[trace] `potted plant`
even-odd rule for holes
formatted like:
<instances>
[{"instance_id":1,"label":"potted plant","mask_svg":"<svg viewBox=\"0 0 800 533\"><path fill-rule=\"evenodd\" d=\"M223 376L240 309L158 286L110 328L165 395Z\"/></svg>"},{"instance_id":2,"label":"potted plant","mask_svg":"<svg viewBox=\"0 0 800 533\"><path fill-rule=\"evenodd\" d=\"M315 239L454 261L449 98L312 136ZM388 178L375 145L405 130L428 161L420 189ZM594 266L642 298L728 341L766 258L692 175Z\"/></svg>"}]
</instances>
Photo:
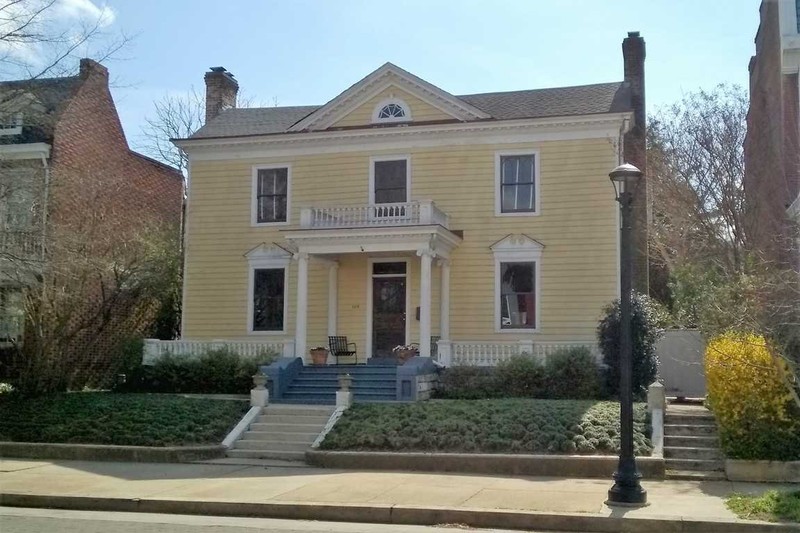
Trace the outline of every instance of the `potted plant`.
<instances>
[{"instance_id":1,"label":"potted plant","mask_svg":"<svg viewBox=\"0 0 800 533\"><path fill-rule=\"evenodd\" d=\"M417 344L410 344L408 345L399 345L395 347L392 351L395 356L401 364L406 362L410 358L419 355L419 348Z\"/></svg>"},{"instance_id":2,"label":"potted plant","mask_svg":"<svg viewBox=\"0 0 800 533\"><path fill-rule=\"evenodd\" d=\"M327 364L328 350L326 347L321 346L310 349L310 353L312 360L312 364L317 365L323 365Z\"/></svg>"}]
</instances>

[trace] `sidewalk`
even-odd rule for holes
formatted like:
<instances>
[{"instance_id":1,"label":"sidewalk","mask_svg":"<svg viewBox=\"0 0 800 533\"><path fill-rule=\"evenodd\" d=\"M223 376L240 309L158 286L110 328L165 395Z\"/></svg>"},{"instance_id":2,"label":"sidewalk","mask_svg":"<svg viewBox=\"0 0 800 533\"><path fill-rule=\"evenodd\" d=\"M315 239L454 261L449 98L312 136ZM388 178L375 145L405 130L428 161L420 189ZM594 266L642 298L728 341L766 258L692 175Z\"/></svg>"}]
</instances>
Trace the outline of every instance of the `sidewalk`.
<instances>
[{"instance_id":1,"label":"sidewalk","mask_svg":"<svg viewBox=\"0 0 800 533\"><path fill-rule=\"evenodd\" d=\"M453 474L339 471L293 466L252 466L233 464L154 464L105 462L0 460L0 505L81 509L312 519L414 524L459 523L480 527L531 528L578 531L770 531L765 523L738 520L724 505L724 497L731 492L758 493L773 488L788 488L792 486L745 483L680 481L643 481L651 505L637 509L611 509L603 505L611 480L508 477ZM779 531L800 531L800 526L776 526Z\"/></svg>"}]
</instances>

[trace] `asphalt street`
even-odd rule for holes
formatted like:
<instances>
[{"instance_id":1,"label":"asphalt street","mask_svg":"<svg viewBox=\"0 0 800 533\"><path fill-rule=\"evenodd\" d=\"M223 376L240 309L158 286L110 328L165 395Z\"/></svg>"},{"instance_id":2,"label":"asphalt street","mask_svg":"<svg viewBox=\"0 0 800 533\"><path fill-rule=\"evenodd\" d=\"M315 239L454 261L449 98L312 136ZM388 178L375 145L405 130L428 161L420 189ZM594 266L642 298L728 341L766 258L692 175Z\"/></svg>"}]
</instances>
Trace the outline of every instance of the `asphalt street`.
<instances>
[{"instance_id":1,"label":"asphalt street","mask_svg":"<svg viewBox=\"0 0 800 533\"><path fill-rule=\"evenodd\" d=\"M54 531L61 533L149 533L370 533L453 533L459 531L472 531L478 533L520 533L504 530L471 529L454 524L442 527L411 526L267 519L133 513L119 513L84 511L70 511L0 507L0 533L40 533Z\"/></svg>"}]
</instances>

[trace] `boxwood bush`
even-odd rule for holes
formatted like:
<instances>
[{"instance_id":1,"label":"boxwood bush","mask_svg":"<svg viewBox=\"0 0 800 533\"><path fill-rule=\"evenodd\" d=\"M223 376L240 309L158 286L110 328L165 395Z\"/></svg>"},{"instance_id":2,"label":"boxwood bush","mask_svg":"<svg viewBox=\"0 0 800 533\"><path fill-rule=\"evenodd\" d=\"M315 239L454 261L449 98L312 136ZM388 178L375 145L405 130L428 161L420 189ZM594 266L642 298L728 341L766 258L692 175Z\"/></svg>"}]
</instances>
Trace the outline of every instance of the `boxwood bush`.
<instances>
[{"instance_id":1,"label":"boxwood bush","mask_svg":"<svg viewBox=\"0 0 800 533\"><path fill-rule=\"evenodd\" d=\"M439 377L438 398L456 399L481 399L511 397L553 399L597 399L602 398L601 376L599 367L588 348L574 347L559 350L548 356L544 364L537 359L527 354L516 355L502 362L496 367L455 366L442 370Z\"/></svg>"},{"instance_id":2,"label":"boxwood bush","mask_svg":"<svg viewBox=\"0 0 800 533\"><path fill-rule=\"evenodd\" d=\"M278 355L272 352L266 352L256 357L245 357L226 349L217 349L208 351L196 357L168 355L162 356L152 365L137 365L126 378L125 382L118 385L117 390L131 392L177 393L230 394L247 394L252 387L252 378L260 365L272 363Z\"/></svg>"}]
</instances>

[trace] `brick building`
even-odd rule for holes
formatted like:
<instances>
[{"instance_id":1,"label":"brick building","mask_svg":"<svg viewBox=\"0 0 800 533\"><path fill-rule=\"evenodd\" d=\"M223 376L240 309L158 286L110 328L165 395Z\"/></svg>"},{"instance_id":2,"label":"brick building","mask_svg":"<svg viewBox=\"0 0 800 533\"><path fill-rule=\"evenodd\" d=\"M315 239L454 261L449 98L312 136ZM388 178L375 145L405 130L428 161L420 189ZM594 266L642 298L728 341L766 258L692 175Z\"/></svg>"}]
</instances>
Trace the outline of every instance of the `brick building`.
<instances>
[{"instance_id":1,"label":"brick building","mask_svg":"<svg viewBox=\"0 0 800 533\"><path fill-rule=\"evenodd\" d=\"M798 87L800 72L800 0L763 0L760 7L760 24L755 38L756 52L749 63L750 79L750 106L748 114L748 131L745 143L745 187L748 205L749 234L756 249L768 259L782 263L792 263L800 270L800 243L797 239L796 225L800 220L800 94Z\"/></svg>"},{"instance_id":2,"label":"brick building","mask_svg":"<svg viewBox=\"0 0 800 533\"><path fill-rule=\"evenodd\" d=\"M98 254L108 254L123 237L151 223L170 225L179 231L183 193L183 178L179 171L129 149L109 87L109 70L95 61L83 59L77 76L46 79L0 82L0 347L7 347L23 342L25 327L22 299L30 295L29 288L47 278L40 274L57 259L55 241L68 230L85 238L86 261L99 260ZM86 348L88 357L98 359L108 347L96 344ZM88 312L94 311L91 302L85 302ZM97 291L106 289L98 284Z\"/></svg>"}]
</instances>

